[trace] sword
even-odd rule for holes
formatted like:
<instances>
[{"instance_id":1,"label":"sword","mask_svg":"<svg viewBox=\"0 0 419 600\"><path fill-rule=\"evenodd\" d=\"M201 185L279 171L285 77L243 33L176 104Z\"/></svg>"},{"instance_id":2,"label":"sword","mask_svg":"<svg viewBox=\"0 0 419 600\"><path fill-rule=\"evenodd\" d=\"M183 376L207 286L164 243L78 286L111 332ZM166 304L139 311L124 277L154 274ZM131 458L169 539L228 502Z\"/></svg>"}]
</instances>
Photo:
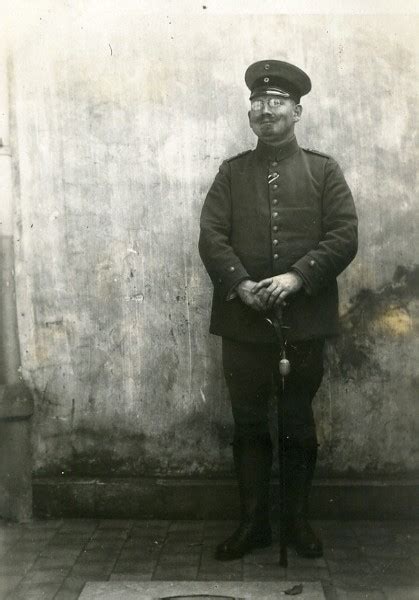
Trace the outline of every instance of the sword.
<instances>
[{"instance_id":1,"label":"sword","mask_svg":"<svg viewBox=\"0 0 419 600\"><path fill-rule=\"evenodd\" d=\"M278 411L278 419L282 412L282 452L280 452L280 474L281 490L280 515L280 556L279 565L286 568L288 566L287 545L287 533L288 529L287 525L285 495L285 418L284 398L285 396L285 378L290 373L291 367L290 363L286 355L286 341L283 330L284 328L282 307L278 307L266 320L273 327L280 346L281 356L279 363L279 373L281 380L281 394L277 389Z\"/></svg>"}]
</instances>

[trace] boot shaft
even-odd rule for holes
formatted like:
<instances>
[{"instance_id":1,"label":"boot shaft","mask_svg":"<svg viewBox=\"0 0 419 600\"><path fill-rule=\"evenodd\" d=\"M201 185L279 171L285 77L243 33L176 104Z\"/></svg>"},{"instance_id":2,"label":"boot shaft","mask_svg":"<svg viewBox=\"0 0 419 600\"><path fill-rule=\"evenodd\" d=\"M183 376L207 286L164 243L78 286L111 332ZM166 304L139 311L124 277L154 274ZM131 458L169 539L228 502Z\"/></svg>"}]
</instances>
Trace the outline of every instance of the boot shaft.
<instances>
[{"instance_id":1,"label":"boot shaft","mask_svg":"<svg viewBox=\"0 0 419 600\"><path fill-rule=\"evenodd\" d=\"M235 438L233 444L233 456L239 490L241 519L242 522L255 519L262 522L267 522L269 518L270 484L270 479L272 463L272 444L270 434L246 438Z\"/></svg>"}]
</instances>

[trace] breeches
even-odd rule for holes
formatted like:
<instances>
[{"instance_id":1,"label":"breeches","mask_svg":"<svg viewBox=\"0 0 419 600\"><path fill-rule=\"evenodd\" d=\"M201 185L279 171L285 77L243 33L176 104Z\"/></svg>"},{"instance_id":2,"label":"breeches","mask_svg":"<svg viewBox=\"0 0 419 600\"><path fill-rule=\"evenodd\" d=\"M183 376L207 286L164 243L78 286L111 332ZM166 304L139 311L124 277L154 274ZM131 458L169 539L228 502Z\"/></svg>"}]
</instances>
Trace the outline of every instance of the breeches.
<instances>
[{"instance_id":1,"label":"breeches","mask_svg":"<svg viewBox=\"0 0 419 600\"><path fill-rule=\"evenodd\" d=\"M274 345L244 343L223 338L222 345L223 369L230 395L236 438L259 436L269 434L269 400L275 385L280 400L278 411L279 435L294 440L301 446L317 444L316 431L312 408L312 401L321 383L323 375L323 359L324 339L322 338L288 344L287 349L287 357L291 365L291 372L286 376L284 392L278 368L280 357L280 348Z\"/></svg>"}]
</instances>

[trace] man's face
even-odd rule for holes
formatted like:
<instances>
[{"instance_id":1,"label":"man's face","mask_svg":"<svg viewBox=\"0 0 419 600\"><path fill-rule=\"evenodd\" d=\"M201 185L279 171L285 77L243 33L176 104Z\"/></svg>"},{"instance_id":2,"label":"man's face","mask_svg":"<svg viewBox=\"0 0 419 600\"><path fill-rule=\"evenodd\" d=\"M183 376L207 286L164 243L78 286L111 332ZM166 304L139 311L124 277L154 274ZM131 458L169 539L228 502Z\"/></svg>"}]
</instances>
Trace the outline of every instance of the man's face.
<instances>
[{"instance_id":1,"label":"man's face","mask_svg":"<svg viewBox=\"0 0 419 600\"><path fill-rule=\"evenodd\" d=\"M248 114L250 127L256 135L259 138L264 142L270 144L278 143L290 137L294 131L294 125L300 119L302 111L301 105L295 103L293 100L269 94L263 94L252 99L251 104L251 109Z\"/></svg>"}]
</instances>

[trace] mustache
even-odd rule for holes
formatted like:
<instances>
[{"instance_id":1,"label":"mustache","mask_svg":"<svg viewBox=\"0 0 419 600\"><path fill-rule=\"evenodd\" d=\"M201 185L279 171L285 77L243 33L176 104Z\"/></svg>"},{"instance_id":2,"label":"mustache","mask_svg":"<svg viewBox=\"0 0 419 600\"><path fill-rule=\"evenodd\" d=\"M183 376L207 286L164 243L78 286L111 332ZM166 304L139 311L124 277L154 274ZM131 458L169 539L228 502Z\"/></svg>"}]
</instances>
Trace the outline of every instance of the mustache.
<instances>
[{"instance_id":1,"label":"mustache","mask_svg":"<svg viewBox=\"0 0 419 600\"><path fill-rule=\"evenodd\" d=\"M258 117L257 120L258 123L273 122L275 121L275 118L272 116L263 115Z\"/></svg>"}]
</instances>

